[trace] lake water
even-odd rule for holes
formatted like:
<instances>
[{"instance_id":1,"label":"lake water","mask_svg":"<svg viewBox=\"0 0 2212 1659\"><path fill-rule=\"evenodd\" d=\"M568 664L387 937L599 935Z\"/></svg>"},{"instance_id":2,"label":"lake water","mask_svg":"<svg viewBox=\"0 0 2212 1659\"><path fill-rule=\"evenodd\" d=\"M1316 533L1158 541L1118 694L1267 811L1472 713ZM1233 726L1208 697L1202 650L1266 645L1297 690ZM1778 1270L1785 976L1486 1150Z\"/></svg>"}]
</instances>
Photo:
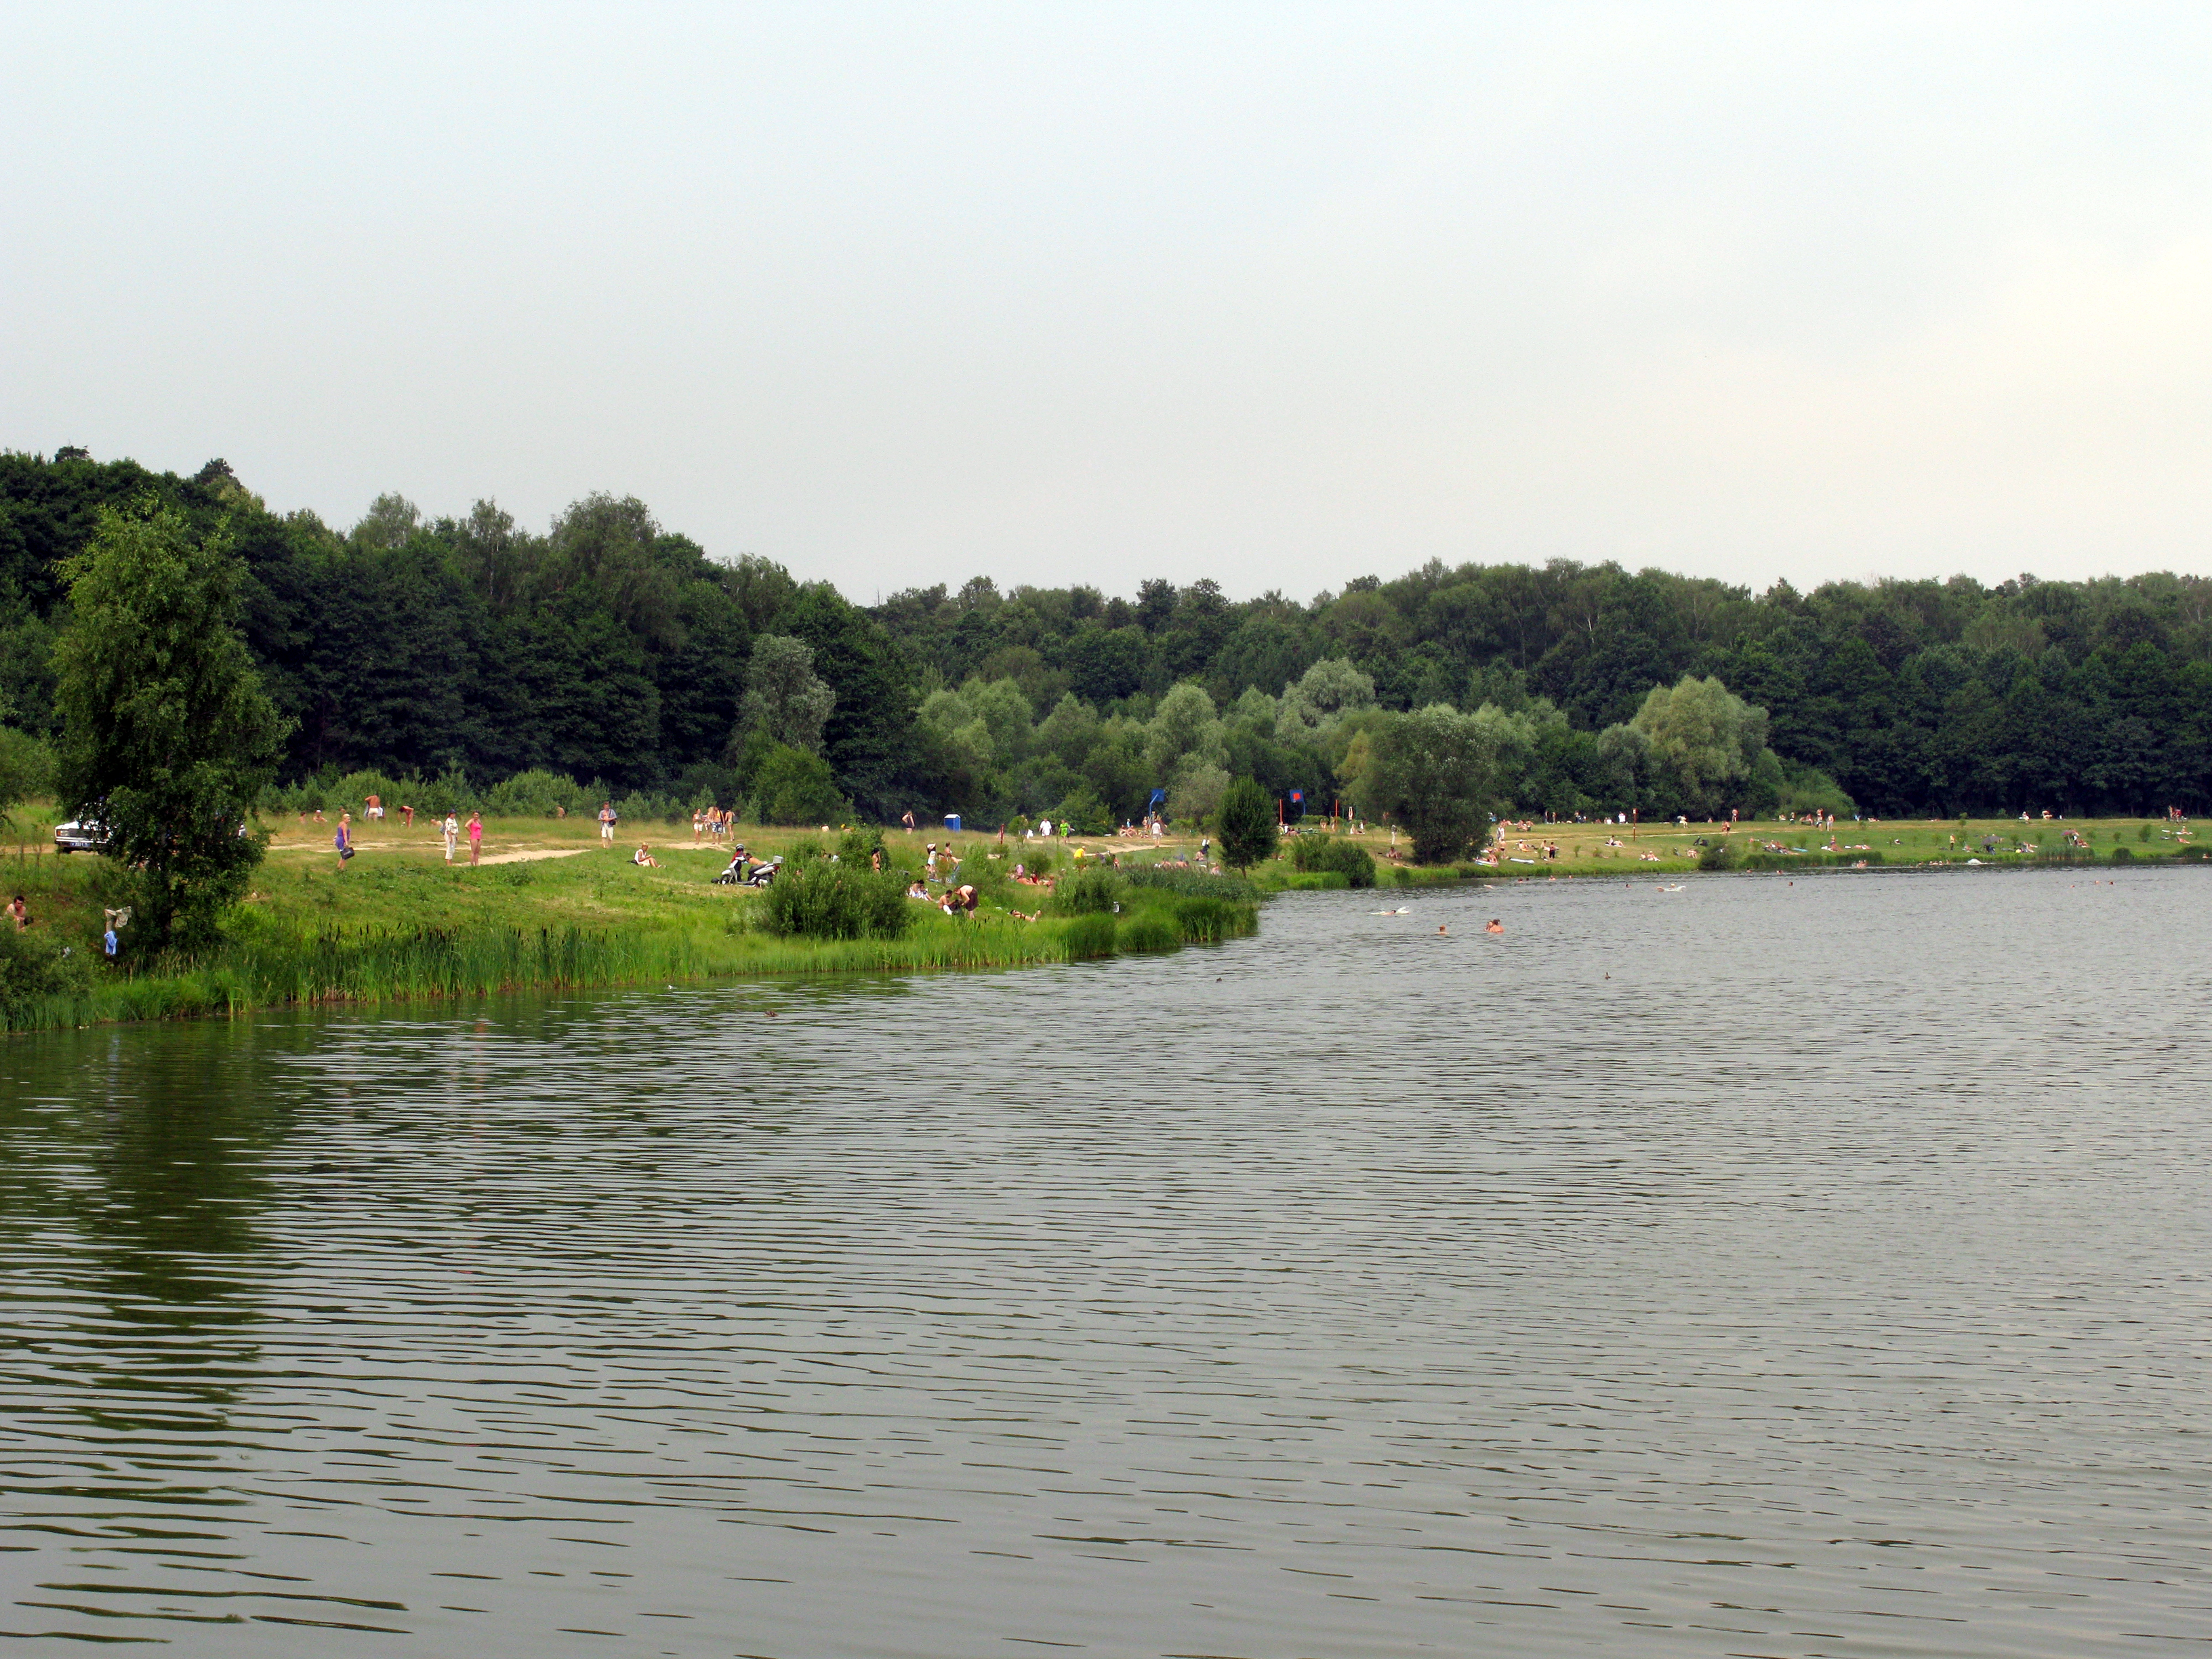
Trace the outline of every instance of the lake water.
<instances>
[{"instance_id":1,"label":"lake water","mask_svg":"<svg viewBox=\"0 0 2212 1659\"><path fill-rule=\"evenodd\" d=\"M966 1656L1994 1655L2197 1652L2212 1635L2212 1048L2204 1017L2212 872L2063 872L1537 884L1432 896L1295 895L1271 905L1258 939L1176 956L1000 975L550 999L388 1014L271 1018L0 1042L0 1629L21 1652L126 1640L192 1656Z\"/></svg>"}]
</instances>

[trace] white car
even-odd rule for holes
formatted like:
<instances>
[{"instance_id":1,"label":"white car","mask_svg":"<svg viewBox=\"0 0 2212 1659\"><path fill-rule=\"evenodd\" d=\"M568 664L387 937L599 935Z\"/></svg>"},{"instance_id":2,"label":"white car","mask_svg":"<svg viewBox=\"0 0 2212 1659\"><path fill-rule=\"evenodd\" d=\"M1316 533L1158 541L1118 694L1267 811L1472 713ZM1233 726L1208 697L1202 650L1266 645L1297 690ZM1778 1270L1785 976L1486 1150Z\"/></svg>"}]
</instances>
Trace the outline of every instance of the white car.
<instances>
[{"instance_id":1,"label":"white car","mask_svg":"<svg viewBox=\"0 0 2212 1659\"><path fill-rule=\"evenodd\" d=\"M105 853L108 843L108 835L105 826L94 821L71 820L57 825L54 832L58 854L80 852Z\"/></svg>"}]
</instances>

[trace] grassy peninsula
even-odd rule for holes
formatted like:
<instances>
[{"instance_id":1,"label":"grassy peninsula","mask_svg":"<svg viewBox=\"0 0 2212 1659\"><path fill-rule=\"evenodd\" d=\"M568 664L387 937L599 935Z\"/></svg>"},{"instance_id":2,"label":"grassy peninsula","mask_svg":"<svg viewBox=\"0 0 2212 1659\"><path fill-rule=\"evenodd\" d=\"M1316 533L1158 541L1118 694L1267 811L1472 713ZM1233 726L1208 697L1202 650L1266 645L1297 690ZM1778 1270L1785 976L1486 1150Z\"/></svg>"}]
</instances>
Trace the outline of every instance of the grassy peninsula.
<instances>
[{"instance_id":1,"label":"grassy peninsula","mask_svg":"<svg viewBox=\"0 0 2212 1659\"><path fill-rule=\"evenodd\" d=\"M1238 879L1139 866L1074 879L1071 848L1049 848L1059 891L1024 884L1012 870L1037 863L1038 849L960 837L957 881L979 890L975 915L948 917L933 902L908 899L904 928L892 936L829 938L772 933L762 893L711 884L729 848L665 825L631 827L609 848L588 820L487 819L482 864L470 866L465 844L450 866L428 818L362 827L356 857L340 869L327 825L264 819L270 849L210 949L109 963L101 955L102 915L120 872L98 855L53 853L50 811L17 813L0 887L24 895L34 922L28 930L0 929L0 1030L55 1029L110 1021L239 1013L292 1005L477 996L522 989L684 983L713 979L1005 967L1164 951L1251 933L1256 926L1258 890ZM746 826L742 837L755 854L827 857L840 836ZM925 837L892 832L882 848L901 882L922 878ZM1084 860L1097 870L1112 854L1095 842ZM657 866L631 862L641 840L650 845Z\"/></svg>"}]
</instances>

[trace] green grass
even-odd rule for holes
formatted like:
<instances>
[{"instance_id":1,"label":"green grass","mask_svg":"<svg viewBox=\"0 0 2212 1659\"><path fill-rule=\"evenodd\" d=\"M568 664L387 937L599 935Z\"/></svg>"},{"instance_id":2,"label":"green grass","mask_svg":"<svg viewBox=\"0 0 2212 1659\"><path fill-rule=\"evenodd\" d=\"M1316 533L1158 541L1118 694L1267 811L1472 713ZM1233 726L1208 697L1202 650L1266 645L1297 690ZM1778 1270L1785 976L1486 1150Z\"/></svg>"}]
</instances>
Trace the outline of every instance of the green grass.
<instances>
[{"instance_id":1,"label":"green grass","mask_svg":"<svg viewBox=\"0 0 2212 1659\"><path fill-rule=\"evenodd\" d=\"M957 920L915 902L910 928L898 937L831 940L776 937L760 927L761 895L708 882L723 860L712 854L664 853L661 868L642 868L594 846L575 856L470 868L417 850L366 851L342 871L321 852L274 852L253 875L251 896L225 917L222 942L203 956L105 962L100 956L100 904L112 901L118 872L95 856L0 855L0 886L29 898L39 941L70 949L53 988L0 1001L0 1030L50 1029L122 1020L229 1014L293 1005L476 997L521 989L678 983L714 979L1006 968L1161 950L1249 934L1256 928L1256 896L1186 893L1182 883L1133 887L1121 913L1020 921L1001 907ZM1037 890L993 880L1012 903L1036 903Z\"/></svg>"}]
</instances>

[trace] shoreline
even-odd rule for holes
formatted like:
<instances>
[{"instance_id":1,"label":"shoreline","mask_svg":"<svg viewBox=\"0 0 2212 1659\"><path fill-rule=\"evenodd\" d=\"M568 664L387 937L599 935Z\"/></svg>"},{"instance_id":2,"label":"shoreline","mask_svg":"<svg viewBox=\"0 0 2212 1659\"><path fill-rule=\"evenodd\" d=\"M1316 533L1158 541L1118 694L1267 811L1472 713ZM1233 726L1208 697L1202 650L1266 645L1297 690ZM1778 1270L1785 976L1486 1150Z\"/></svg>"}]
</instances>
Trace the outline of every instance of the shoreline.
<instances>
[{"instance_id":1,"label":"shoreline","mask_svg":"<svg viewBox=\"0 0 2212 1659\"><path fill-rule=\"evenodd\" d=\"M1014 968L1167 951L1256 933L1261 902L1277 892L1351 890L1342 872L1294 870L1287 848L1239 880L1199 872L1194 836L1098 837L1045 844L981 835L884 832L889 866L917 875L928 842L952 844L987 900L980 915L955 921L929 906L902 935L862 939L777 937L757 925L757 894L708 883L739 838L763 854L822 841L818 831L746 826L741 837L693 843L678 826L652 825L603 842L595 824L571 820L491 820L479 864L447 863L430 823L378 823L350 866L338 866L323 826L277 822L248 896L224 917L222 944L201 959L115 968L98 957L98 921L106 860L18 842L9 890L29 894L40 940L69 947L68 983L41 991L0 981L0 1029L17 1032L173 1018L234 1017L285 1007L435 1002L538 991ZM1729 875L1920 873L1938 870L2147 870L2206 861L2185 826L1985 824L1974 839L2008 838L2002 852L1959 847L1960 825L1851 825L1860 844L1754 855L1724 870L1699 867L1718 826L1674 827L1629 836L1611 825L1501 825L1504 864L1414 866L1389 860L1387 831L1346 836L1376 856L1373 891ZM1091 869L1115 858L1143 897L1127 915L1042 915L1043 891L1018 884L1012 870L1044 855L1064 878L1079 844ZM1790 827L1744 825L1729 844L1771 842ZM2082 835L2089 848L2049 845L2054 830ZM658 868L630 862L638 840L653 847Z\"/></svg>"},{"instance_id":2,"label":"shoreline","mask_svg":"<svg viewBox=\"0 0 2212 1659\"><path fill-rule=\"evenodd\" d=\"M1212 893L1210 878L1137 877L1119 911L1044 915L1048 894L1012 878L1012 861L969 858L957 878L979 887L978 913L958 918L916 899L896 935L851 938L776 935L765 927L758 890L711 884L726 848L662 842L654 867L633 864L629 847L569 836L568 846L545 846L547 825L505 823L487 836L481 862L446 864L437 836L378 835L347 865L304 835L283 836L253 873L248 895L224 915L221 943L197 957L108 963L98 954L101 904L113 872L100 855L16 853L9 891L26 891L34 918L33 961L18 950L0 969L0 1030L25 1032L173 1018L234 1017L276 1008L437 1001L546 990L872 974L998 969L1171 951L1255 932L1260 895L1243 883ZM889 847L888 867L921 878L919 845ZM751 837L757 850L819 839L775 830ZM48 977L27 981L27 960Z\"/></svg>"}]
</instances>

